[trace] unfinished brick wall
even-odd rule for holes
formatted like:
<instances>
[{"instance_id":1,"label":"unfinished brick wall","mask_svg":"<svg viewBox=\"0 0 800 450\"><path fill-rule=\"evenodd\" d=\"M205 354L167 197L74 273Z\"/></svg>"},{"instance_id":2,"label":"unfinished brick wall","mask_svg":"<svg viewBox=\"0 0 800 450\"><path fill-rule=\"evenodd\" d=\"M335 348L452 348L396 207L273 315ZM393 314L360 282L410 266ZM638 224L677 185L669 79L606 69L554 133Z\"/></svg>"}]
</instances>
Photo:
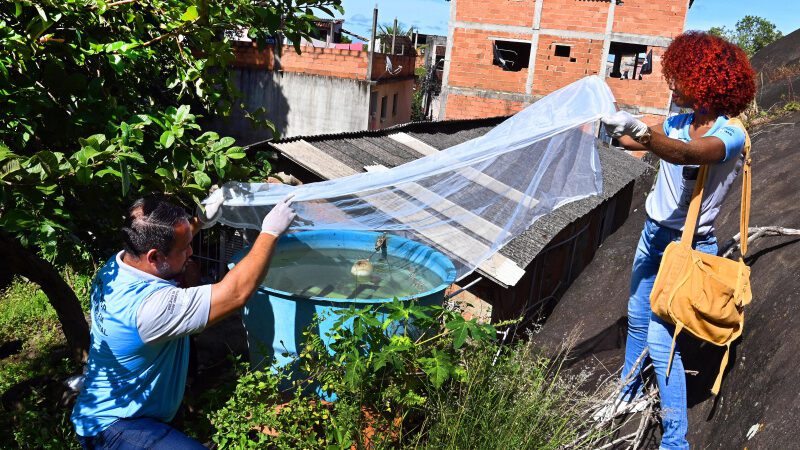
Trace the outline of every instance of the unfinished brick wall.
<instances>
[{"instance_id":1,"label":"unfinished brick wall","mask_svg":"<svg viewBox=\"0 0 800 450\"><path fill-rule=\"evenodd\" d=\"M611 34L606 34L612 0L543 0L538 29L534 29L536 0L501 0L489 2L478 0L457 0L454 5L456 22L451 35L452 51L447 57L450 63L446 89L452 87L461 89L446 96L445 118L478 117L474 112L483 110L481 103L492 103L485 109L490 113L513 110L512 103L522 105L588 75L605 75L605 64L602 60L604 46L616 41L636 44L654 52L653 73L640 80L624 80L617 78L605 78L622 106L642 108L642 113L666 112L670 98L668 86L661 76L660 58L669 39L682 32L689 0L628 0L614 6ZM530 77L526 68L514 73L493 65L492 39L504 39L531 42L538 41ZM569 46L569 57L555 56L555 45ZM523 95L519 102L507 102L508 94ZM508 27L519 27L531 30L512 29Z\"/></svg>"},{"instance_id":2,"label":"unfinished brick wall","mask_svg":"<svg viewBox=\"0 0 800 450\"><path fill-rule=\"evenodd\" d=\"M447 102L448 106L447 115L447 119L466 119L492 117L512 115L521 110L527 105L525 103L499 99L492 99L480 97L455 94L448 94Z\"/></svg>"},{"instance_id":3,"label":"unfinished brick wall","mask_svg":"<svg viewBox=\"0 0 800 450\"><path fill-rule=\"evenodd\" d=\"M616 6L613 25L613 32L669 37L673 37L680 34L683 30L688 4L687 0L661 0L657 1L647 0L625 0L624 5Z\"/></svg>"},{"instance_id":4,"label":"unfinished brick wall","mask_svg":"<svg viewBox=\"0 0 800 450\"><path fill-rule=\"evenodd\" d=\"M493 64L493 47L494 41L490 39L486 32L478 30L471 30L457 29L453 37L453 47L460 49L453 52L450 63L450 85L455 86L511 92L524 93L526 80L528 76L528 69L524 68L518 71L505 71L500 67ZM501 39L526 39L525 35L510 33L495 32L490 35Z\"/></svg>"},{"instance_id":5,"label":"unfinished brick wall","mask_svg":"<svg viewBox=\"0 0 800 450\"><path fill-rule=\"evenodd\" d=\"M369 53L365 51L342 49L318 48L307 46L302 47L302 54L297 54L292 46L284 46L282 50L281 65L281 70L287 72L355 79L366 79L368 64ZM413 76L416 57L412 56L390 55L375 53L373 59L372 79L401 78L407 78ZM262 68L266 70L274 70L274 55L271 47L259 50L254 43L242 42L234 43L235 60L232 65L238 68ZM386 70L386 59L387 55L392 62L393 69L400 69L397 73L389 74Z\"/></svg>"},{"instance_id":6,"label":"unfinished brick wall","mask_svg":"<svg viewBox=\"0 0 800 450\"><path fill-rule=\"evenodd\" d=\"M534 74L533 94L545 95L586 76L598 74L603 52L603 40L564 38L556 36L540 35L537 53L537 62ZM555 49L557 45L569 46L570 50L570 57L555 56Z\"/></svg>"},{"instance_id":7,"label":"unfinished brick wall","mask_svg":"<svg viewBox=\"0 0 800 450\"><path fill-rule=\"evenodd\" d=\"M661 67L661 57L666 49L659 47L653 47L653 73L648 75L643 75L641 80L636 79L632 80L625 80L617 78L607 78L606 80L617 100L621 105L663 109L668 107L671 94L670 93L668 84L663 77Z\"/></svg>"},{"instance_id":8,"label":"unfinished brick wall","mask_svg":"<svg viewBox=\"0 0 800 450\"><path fill-rule=\"evenodd\" d=\"M543 29L553 29L588 32L604 33L606 28L607 16L609 9L609 1L565 0L544 0L542 8L542 15L539 26ZM627 0L624 5L627 6Z\"/></svg>"},{"instance_id":9,"label":"unfinished brick wall","mask_svg":"<svg viewBox=\"0 0 800 450\"><path fill-rule=\"evenodd\" d=\"M457 0L456 21L487 23L505 25L531 27L533 24L535 1L527 0L494 0L490 1L482 0Z\"/></svg>"}]
</instances>

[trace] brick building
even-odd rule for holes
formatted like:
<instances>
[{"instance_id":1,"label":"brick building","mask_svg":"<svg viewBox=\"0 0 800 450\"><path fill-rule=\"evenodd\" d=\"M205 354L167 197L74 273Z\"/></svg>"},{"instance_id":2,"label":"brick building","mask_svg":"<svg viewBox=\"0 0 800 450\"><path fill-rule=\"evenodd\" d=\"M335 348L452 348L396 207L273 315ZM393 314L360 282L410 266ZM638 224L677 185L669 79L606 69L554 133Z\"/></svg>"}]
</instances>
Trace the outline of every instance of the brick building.
<instances>
[{"instance_id":1,"label":"brick building","mask_svg":"<svg viewBox=\"0 0 800 450\"><path fill-rule=\"evenodd\" d=\"M246 144L272 138L272 133L267 130L253 128L245 116L264 108L266 118L273 123L278 134L283 137L311 134L335 133L383 128L410 121L414 79L415 56L393 55L364 51L364 44L343 44L320 42L324 46L302 45L302 54L297 54L291 45L283 45L279 56L272 45L260 50L253 42L239 40L234 42L235 59L230 68L232 82L243 95L244 111L237 108L229 119L217 118L209 126Z\"/></svg>"},{"instance_id":2,"label":"brick building","mask_svg":"<svg viewBox=\"0 0 800 450\"><path fill-rule=\"evenodd\" d=\"M541 97L587 75L599 75L607 80L621 108L643 114L647 123L660 122L669 112L671 96L668 86L661 75L660 58L673 37L683 32L687 12L693 0L545 0L452 0L442 94L443 104L439 118L463 118L486 117L512 114ZM641 67L647 63L653 71L649 74Z\"/></svg>"}]
</instances>

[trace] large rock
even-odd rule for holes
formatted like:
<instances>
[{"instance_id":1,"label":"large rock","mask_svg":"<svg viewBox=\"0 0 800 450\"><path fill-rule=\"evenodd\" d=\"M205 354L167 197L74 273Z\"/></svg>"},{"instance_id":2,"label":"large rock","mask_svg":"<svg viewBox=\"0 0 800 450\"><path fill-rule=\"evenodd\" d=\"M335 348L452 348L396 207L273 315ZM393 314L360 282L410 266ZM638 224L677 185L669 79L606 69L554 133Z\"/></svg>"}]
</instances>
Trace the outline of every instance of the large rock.
<instances>
[{"instance_id":1,"label":"large rock","mask_svg":"<svg viewBox=\"0 0 800 450\"><path fill-rule=\"evenodd\" d=\"M746 311L746 323L743 337L735 344L719 397L711 397L709 390L718 369L722 353L719 348L684 337L681 341L687 371L698 371L697 375L687 375L690 410L689 440L693 448L714 449L750 448L755 449L787 449L800 447L800 386L797 361L800 348L800 237L772 237L761 239L751 246L746 260L752 269L753 302ZM632 259L644 219L642 194L636 196L629 219L615 234L607 239L590 264L562 298L536 339L543 347L556 349L570 333L577 332L579 342L573 353L572 368L594 370L598 377L621 366L627 321L626 314ZM780 119L780 124L766 125L750 132L753 137L753 173L751 226L771 225L800 228L800 152L795 144L800 140L800 112ZM718 237L721 245L738 231L741 184L738 180L730 193L716 222ZM643 179L638 182L639 193L649 187L649 180ZM747 434L750 429L759 431L748 441Z\"/></svg>"},{"instance_id":2,"label":"large rock","mask_svg":"<svg viewBox=\"0 0 800 450\"><path fill-rule=\"evenodd\" d=\"M781 106L789 101L800 101L800 30L796 30L783 38L758 51L751 59L751 63L757 74L756 78L757 86L756 100L760 108L764 110L777 106Z\"/></svg>"}]
</instances>

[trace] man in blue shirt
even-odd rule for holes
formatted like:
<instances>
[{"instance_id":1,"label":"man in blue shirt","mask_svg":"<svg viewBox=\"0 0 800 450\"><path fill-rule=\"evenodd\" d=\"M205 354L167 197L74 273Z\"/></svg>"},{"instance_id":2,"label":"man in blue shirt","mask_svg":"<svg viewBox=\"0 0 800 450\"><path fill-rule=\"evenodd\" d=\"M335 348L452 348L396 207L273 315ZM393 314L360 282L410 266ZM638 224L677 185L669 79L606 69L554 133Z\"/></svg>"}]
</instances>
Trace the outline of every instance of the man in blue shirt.
<instances>
[{"instance_id":1,"label":"man in blue shirt","mask_svg":"<svg viewBox=\"0 0 800 450\"><path fill-rule=\"evenodd\" d=\"M86 449L205 448L166 423L174 418L183 396L189 361L189 335L200 331L243 306L263 279L278 238L296 217L288 198L275 206L263 220L261 232L247 255L219 283L182 289L174 280L182 274L192 253L191 242L196 227L184 210L159 198L152 197L137 200L130 209L123 229L124 249L113 257L100 269L93 283L91 297L91 346L83 385L71 417L82 445Z\"/></svg>"}]
</instances>

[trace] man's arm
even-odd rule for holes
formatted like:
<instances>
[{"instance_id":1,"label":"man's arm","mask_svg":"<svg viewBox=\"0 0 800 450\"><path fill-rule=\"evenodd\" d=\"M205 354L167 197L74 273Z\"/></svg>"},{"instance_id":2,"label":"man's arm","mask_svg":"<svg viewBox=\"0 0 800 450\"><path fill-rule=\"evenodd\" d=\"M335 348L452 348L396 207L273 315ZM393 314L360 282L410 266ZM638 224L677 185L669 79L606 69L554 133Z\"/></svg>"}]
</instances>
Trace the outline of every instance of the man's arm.
<instances>
[{"instance_id":1,"label":"man's arm","mask_svg":"<svg viewBox=\"0 0 800 450\"><path fill-rule=\"evenodd\" d=\"M268 266L279 236L288 228L295 216L294 212L290 207L291 197L288 197L273 208L267 215L262 223L262 231L245 257L219 282L211 286L211 302L208 319L208 325L212 325L220 320L230 313L244 306L266 275Z\"/></svg>"},{"instance_id":2,"label":"man's arm","mask_svg":"<svg viewBox=\"0 0 800 450\"><path fill-rule=\"evenodd\" d=\"M214 324L230 313L244 306L247 301L259 285L266 275L269 262L275 247L278 237L267 233L261 233L258 237L245 257L219 282L211 286L211 304L209 314L208 325Z\"/></svg>"}]
</instances>

